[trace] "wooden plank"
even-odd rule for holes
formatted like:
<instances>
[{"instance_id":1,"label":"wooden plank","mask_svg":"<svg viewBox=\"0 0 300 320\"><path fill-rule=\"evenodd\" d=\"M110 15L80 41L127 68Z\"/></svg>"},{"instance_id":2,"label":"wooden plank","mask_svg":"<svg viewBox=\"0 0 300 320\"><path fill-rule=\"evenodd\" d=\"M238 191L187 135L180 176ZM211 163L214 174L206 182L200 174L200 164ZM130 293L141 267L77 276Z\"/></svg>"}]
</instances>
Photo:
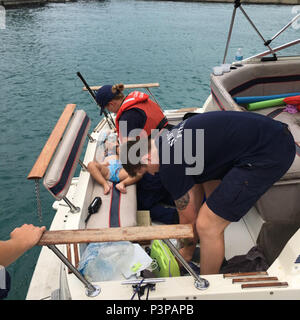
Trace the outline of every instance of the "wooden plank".
<instances>
[{"instance_id":1,"label":"wooden plank","mask_svg":"<svg viewBox=\"0 0 300 320\"><path fill-rule=\"evenodd\" d=\"M195 107L191 107L193 108L182 108L175 111L176 113L185 112L193 112L198 109Z\"/></svg>"},{"instance_id":2,"label":"wooden plank","mask_svg":"<svg viewBox=\"0 0 300 320\"><path fill-rule=\"evenodd\" d=\"M257 283L245 284L241 285L242 290L243 289L252 288L258 288L275 287L287 287L288 285L288 283L286 282L274 282L272 283Z\"/></svg>"},{"instance_id":3,"label":"wooden plank","mask_svg":"<svg viewBox=\"0 0 300 320\"><path fill-rule=\"evenodd\" d=\"M53 155L61 139L69 121L76 107L76 104L68 104L61 115L54 128L39 156L26 179L41 179L44 175L50 162Z\"/></svg>"},{"instance_id":4,"label":"wooden plank","mask_svg":"<svg viewBox=\"0 0 300 320\"><path fill-rule=\"evenodd\" d=\"M70 263L72 263L71 250L70 244L68 244L66 245L67 253L67 259L68 259ZM71 274L72 273L71 269L68 268L68 274Z\"/></svg>"},{"instance_id":5,"label":"wooden plank","mask_svg":"<svg viewBox=\"0 0 300 320\"><path fill-rule=\"evenodd\" d=\"M234 279L233 278L232 283L251 282L266 281L276 281L279 279L276 277L254 277L250 278L240 278Z\"/></svg>"},{"instance_id":6,"label":"wooden plank","mask_svg":"<svg viewBox=\"0 0 300 320\"><path fill-rule=\"evenodd\" d=\"M39 245L64 244L71 243L107 242L112 241L139 241L159 239L194 238L193 229L191 224L179 224L175 225L169 225L145 226L133 227L113 228L91 229L68 230L52 231L45 231L38 244Z\"/></svg>"},{"instance_id":7,"label":"wooden plank","mask_svg":"<svg viewBox=\"0 0 300 320\"><path fill-rule=\"evenodd\" d=\"M124 84L124 88L126 89L130 89L145 88L159 87L160 86L159 83L145 83L143 84ZM102 87L100 86L91 86L90 89L96 91L100 89ZM84 89L82 90L87 91L87 88L85 87L82 88Z\"/></svg>"},{"instance_id":8,"label":"wooden plank","mask_svg":"<svg viewBox=\"0 0 300 320\"><path fill-rule=\"evenodd\" d=\"M78 268L79 262L78 246L77 242L76 244L75 242L73 245L74 256L75 262L75 267Z\"/></svg>"},{"instance_id":9,"label":"wooden plank","mask_svg":"<svg viewBox=\"0 0 300 320\"><path fill-rule=\"evenodd\" d=\"M268 273L264 271L260 271L262 272L252 272L236 273L231 273L223 274L223 278L241 277L246 276L253 276L268 275Z\"/></svg>"}]
</instances>

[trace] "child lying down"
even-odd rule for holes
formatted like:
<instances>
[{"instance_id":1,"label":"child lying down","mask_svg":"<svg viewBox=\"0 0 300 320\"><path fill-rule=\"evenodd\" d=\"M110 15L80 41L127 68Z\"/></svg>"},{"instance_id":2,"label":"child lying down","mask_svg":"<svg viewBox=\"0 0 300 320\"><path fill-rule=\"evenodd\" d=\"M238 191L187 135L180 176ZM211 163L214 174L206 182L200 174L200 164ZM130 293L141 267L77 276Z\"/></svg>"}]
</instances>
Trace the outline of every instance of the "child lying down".
<instances>
[{"instance_id":1,"label":"child lying down","mask_svg":"<svg viewBox=\"0 0 300 320\"><path fill-rule=\"evenodd\" d=\"M105 148L106 152L105 152L103 161L100 163L96 161L89 162L87 167L89 172L96 181L103 186L104 190L104 194L109 194L111 187L108 180L116 184L116 188L122 193L126 193L126 186L131 185L135 183L142 178L142 176L130 177L122 166L121 162L119 159L119 145L116 133L110 133L104 141Z\"/></svg>"}]
</instances>

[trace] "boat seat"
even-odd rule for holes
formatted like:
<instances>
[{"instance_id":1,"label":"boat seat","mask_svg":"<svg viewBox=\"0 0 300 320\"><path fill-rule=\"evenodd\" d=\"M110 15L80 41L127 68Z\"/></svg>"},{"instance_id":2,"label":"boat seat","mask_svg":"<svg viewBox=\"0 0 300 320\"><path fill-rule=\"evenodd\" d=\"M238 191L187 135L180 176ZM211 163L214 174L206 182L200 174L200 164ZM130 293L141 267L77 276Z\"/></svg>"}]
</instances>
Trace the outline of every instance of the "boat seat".
<instances>
[{"instance_id":1,"label":"boat seat","mask_svg":"<svg viewBox=\"0 0 300 320\"><path fill-rule=\"evenodd\" d=\"M283 111L286 107L275 107L273 108L267 108L255 111L258 113L271 117L276 120L286 123L289 127L294 139L296 146L296 153L294 161L292 165L289 169L287 173L279 181L284 181L294 179L300 179L300 113L292 114Z\"/></svg>"},{"instance_id":2,"label":"boat seat","mask_svg":"<svg viewBox=\"0 0 300 320\"><path fill-rule=\"evenodd\" d=\"M43 181L45 187L57 200L61 200L67 193L76 169L77 165L91 122L84 110L77 110L74 114L53 157L45 175Z\"/></svg>"},{"instance_id":3,"label":"boat seat","mask_svg":"<svg viewBox=\"0 0 300 320\"><path fill-rule=\"evenodd\" d=\"M300 210L299 205L300 183L300 154L299 150L300 140L300 113L292 114L283 111L285 107L277 107L273 108L268 108L255 111L258 113L270 116L274 119L288 124L290 130L294 138L296 146L296 153L294 161L289 169L278 182L277 182L260 198L256 204L258 210L263 219L268 222L271 221L275 223L288 223L292 224L295 223L300 224Z\"/></svg>"},{"instance_id":4,"label":"boat seat","mask_svg":"<svg viewBox=\"0 0 300 320\"><path fill-rule=\"evenodd\" d=\"M256 96L260 96L299 92L300 90L300 62L295 60L294 62L289 61L279 60L272 62L248 63L220 76L211 75L211 90L213 101L213 108L216 110L227 110L244 111L233 99L233 97Z\"/></svg>"},{"instance_id":5,"label":"boat seat","mask_svg":"<svg viewBox=\"0 0 300 320\"><path fill-rule=\"evenodd\" d=\"M282 112L282 107L268 108L255 111L283 122L287 123L293 135L296 144L297 152L294 162L285 175L277 182L256 202L255 206L258 212L264 221L257 239L257 244L262 250L269 264L272 264L290 238L300 226L300 210L299 205L300 183L300 154L299 150L300 140L300 113L294 114L290 114L286 112ZM220 76L211 75L211 83L212 105L209 106L209 111L220 110L225 111L230 110L243 112L247 111L244 107L240 106L234 101L233 97L256 96L262 96L289 93L300 92L300 61L295 61L280 60L272 62L261 62L244 64L243 66L224 74Z\"/></svg>"},{"instance_id":6,"label":"boat seat","mask_svg":"<svg viewBox=\"0 0 300 320\"><path fill-rule=\"evenodd\" d=\"M108 195L104 195L102 186L93 180L94 184L92 194L92 200L98 196L102 199L102 203L98 211L90 216L86 225L87 229L117 227L129 227L137 225L137 217L136 215L137 211L136 188L136 184L125 187L127 191L125 194L118 191L115 187L115 183L108 181L111 186L111 189ZM110 130L103 130L98 137L97 146L94 160L102 162L105 156L105 144L106 138L113 132Z\"/></svg>"},{"instance_id":7,"label":"boat seat","mask_svg":"<svg viewBox=\"0 0 300 320\"><path fill-rule=\"evenodd\" d=\"M275 62L246 64L220 76L211 75L211 88L213 105L213 109L227 111L227 110L242 111L246 111L246 109L239 105L234 101L233 97L268 95L297 92L300 92L300 62L280 61ZM285 112L274 113L273 111L279 108L266 108L254 112L269 116L279 121L287 123L294 137L295 142L300 144L300 113L296 114L289 114ZM294 162L286 174L279 180L284 181L290 180L300 179L300 150L299 153L295 158Z\"/></svg>"},{"instance_id":8,"label":"boat seat","mask_svg":"<svg viewBox=\"0 0 300 320\"><path fill-rule=\"evenodd\" d=\"M96 182L95 181L92 196L92 200L97 196L101 196L102 203L97 213L91 215L86 225L86 229L104 228L115 227L128 227L137 225L137 219L136 214L137 210L136 193L136 185L131 185L126 187L127 193L125 194L121 193L115 188L114 184L109 181L112 187L110 192L107 196L103 194L103 187Z\"/></svg>"}]
</instances>

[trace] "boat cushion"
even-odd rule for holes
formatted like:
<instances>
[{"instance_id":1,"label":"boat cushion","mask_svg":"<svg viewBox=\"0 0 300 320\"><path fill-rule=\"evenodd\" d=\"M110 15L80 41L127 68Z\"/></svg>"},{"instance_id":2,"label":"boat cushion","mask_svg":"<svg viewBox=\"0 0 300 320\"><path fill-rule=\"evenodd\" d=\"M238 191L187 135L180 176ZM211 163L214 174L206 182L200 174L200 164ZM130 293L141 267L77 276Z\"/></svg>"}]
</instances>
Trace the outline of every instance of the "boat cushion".
<instances>
[{"instance_id":1,"label":"boat cushion","mask_svg":"<svg viewBox=\"0 0 300 320\"><path fill-rule=\"evenodd\" d=\"M262 248L269 263L272 263L291 235L300 225L299 195L300 189L300 153L299 149L300 141L300 113L292 114L283 111L284 108L275 107L258 110L257 112L273 118L280 121L287 123L294 137L297 153L294 161L288 172L257 201L255 206L262 218L266 221L261 230L258 240L258 245ZM221 76L211 76L211 83L212 103L209 107L209 111L218 110L225 110L246 111L246 109L239 105L234 101L233 97L261 96L300 92L300 59L292 61L290 60L261 63L250 63L224 74ZM285 224L286 228L281 227Z\"/></svg>"},{"instance_id":2,"label":"boat cushion","mask_svg":"<svg viewBox=\"0 0 300 320\"><path fill-rule=\"evenodd\" d=\"M76 169L79 158L91 123L84 110L77 110L74 114L55 153L44 177L43 183L46 188L57 200L61 200L67 193Z\"/></svg>"},{"instance_id":3,"label":"boat cushion","mask_svg":"<svg viewBox=\"0 0 300 320\"><path fill-rule=\"evenodd\" d=\"M97 212L97 213L91 215L86 225L86 229L116 227L122 227L137 226L137 218L136 214L137 210L136 189L136 185L126 186L126 193L124 194L119 192L115 187L115 183L108 181L108 184L112 187L108 195L104 195L103 191L103 187L94 180L93 181L93 189L91 199L93 199L97 196L101 196L102 204ZM99 135L94 160L99 162L99 163L103 161L106 155L105 143L106 139L113 142L116 137L114 131L102 129Z\"/></svg>"},{"instance_id":4,"label":"boat cushion","mask_svg":"<svg viewBox=\"0 0 300 320\"><path fill-rule=\"evenodd\" d=\"M137 210L136 193L136 185L126 186L127 193L124 194L119 192L115 187L115 184L113 184L109 181L107 182L111 185L111 189L108 195L103 195L103 187L95 181L94 183L94 187L91 199L97 196L100 196L102 200L102 204L97 212L97 213L91 215L87 223L86 228L89 229L101 228L118 227L128 227L137 225L137 219L136 214Z\"/></svg>"},{"instance_id":5,"label":"boat cushion","mask_svg":"<svg viewBox=\"0 0 300 320\"><path fill-rule=\"evenodd\" d=\"M274 119L288 124L290 130L294 138L296 147L296 153L294 161L292 165L284 176L280 180L300 179L300 112L293 114L284 111L285 107L272 107L274 108L269 108L258 110L255 112L265 115Z\"/></svg>"},{"instance_id":6,"label":"boat cushion","mask_svg":"<svg viewBox=\"0 0 300 320\"><path fill-rule=\"evenodd\" d=\"M211 75L211 87L213 107L209 110L223 110L246 111L246 109L236 103L233 98L237 96L241 97L252 96L261 96L288 93L300 92L300 61L279 61L264 63L250 63L224 74L220 76ZM262 109L254 111L266 115L280 121L287 123L294 137L297 151L294 162L288 171L280 180L300 179L300 113L290 114L277 107Z\"/></svg>"},{"instance_id":7,"label":"boat cushion","mask_svg":"<svg viewBox=\"0 0 300 320\"><path fill-rule=\"evenodd\" d=\"M240 111L244 110L233 100L233 97L258 96L272 95L286 93L300 92L300 60L291 61L277 60L279 61L260 63L250 63L246 64L220 76L211 75L211 90L214 110L231 110Z\"/></svg>"}]
</instances>

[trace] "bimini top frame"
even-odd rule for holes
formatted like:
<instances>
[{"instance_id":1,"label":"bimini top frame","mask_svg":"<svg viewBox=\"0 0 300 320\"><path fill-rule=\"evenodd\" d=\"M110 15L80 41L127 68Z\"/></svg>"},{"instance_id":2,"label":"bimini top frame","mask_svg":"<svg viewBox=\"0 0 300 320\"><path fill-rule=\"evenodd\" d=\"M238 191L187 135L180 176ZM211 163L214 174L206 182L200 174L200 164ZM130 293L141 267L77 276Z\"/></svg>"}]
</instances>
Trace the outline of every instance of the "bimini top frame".
<instances>
[{"instance_id":1,"label":"bimini top frame","mask_svg":"<svg viewBox=\"0 0 300 320\"><path fill-rule=\"evenodd\" d=\"M236 11L239 7L240 9L246 18L254 29L258 35L262 40L264 44L269 50L263 53L261 53L253 57L262 57L271 53L274 57L262 58L262 61L276 61L277 57L275 52L296 44L299 43L300 39L297 40L284 45L275 49L272 49L269 44L281 34L299 18L300 18L300 13L296 16L286 25L270 39L268 40L267 41L259 31L253 22L247 14L243 8L240 0L235 0L234 5L234 9L232 15L229 31L227 39L225 51L223 61L223 63L226 63L226 59L233 28L236 12Z\"/></svg>"}]
</instances>

